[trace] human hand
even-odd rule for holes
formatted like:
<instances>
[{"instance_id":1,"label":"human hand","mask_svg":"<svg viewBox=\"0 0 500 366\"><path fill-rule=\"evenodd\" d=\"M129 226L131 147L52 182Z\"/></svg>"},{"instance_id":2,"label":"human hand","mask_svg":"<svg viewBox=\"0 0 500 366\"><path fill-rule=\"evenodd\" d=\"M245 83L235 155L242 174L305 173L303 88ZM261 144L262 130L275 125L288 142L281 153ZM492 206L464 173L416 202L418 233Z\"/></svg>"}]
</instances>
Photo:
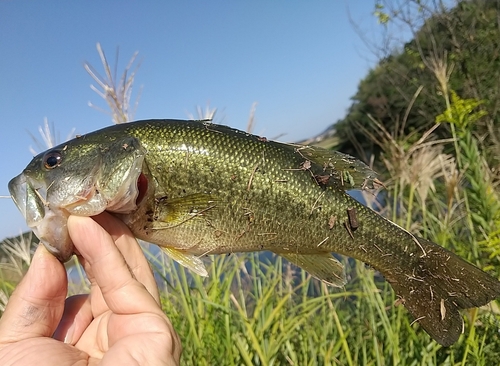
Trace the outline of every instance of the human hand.
<instances>
[{"instance_id":1,"label":"human hand","mask_svg":"<svg viewBox=\"0 0 500 366\"><path fill-rule=\"evenodd\" d=\"M26 275L12 295L0 322L0 365L55 365L59 366L78 365L178 365L181 351L180 341L170 322L161 309L158 291L153 275L138 243L125 225L106 212L93 218L69 216L68 229L91 284L90 294L73 296L67 299L67 276L64 266L41 245L37 248L31 265Z\"/></svg>"}]
</instances>

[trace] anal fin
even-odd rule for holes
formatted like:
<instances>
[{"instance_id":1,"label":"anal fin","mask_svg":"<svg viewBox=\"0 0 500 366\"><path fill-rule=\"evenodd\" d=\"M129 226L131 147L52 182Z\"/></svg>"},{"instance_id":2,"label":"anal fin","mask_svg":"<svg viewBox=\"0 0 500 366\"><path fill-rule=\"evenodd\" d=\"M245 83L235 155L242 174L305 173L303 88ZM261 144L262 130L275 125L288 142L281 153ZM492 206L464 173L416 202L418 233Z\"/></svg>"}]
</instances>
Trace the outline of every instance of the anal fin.
<instances>
[{"instance_id":1,"label":"anal fin","mask_svg":"<svg viewBox=\"0 0 500 366\"><path fill-rule=\"evenodd\" d=\"M275 253L283 257L292 263L303 269L321 281L336 287L342 287L347 283L344 265L334 258L330 253L318 254L306 254L284 253Z\"/></svg>"},{"instance_id":2,"label":"anal fin","mask_svg":"<svg viewBox=\"0 0 500 366\"><path fill-rule=\"evenodd\" d=\"M203 277L208 277L208 273L202 260L198 256L177 250L177 249L166 247L160 247L163 252L180 264L185 267L197 274Z\"/></svg>"}]
</instances>

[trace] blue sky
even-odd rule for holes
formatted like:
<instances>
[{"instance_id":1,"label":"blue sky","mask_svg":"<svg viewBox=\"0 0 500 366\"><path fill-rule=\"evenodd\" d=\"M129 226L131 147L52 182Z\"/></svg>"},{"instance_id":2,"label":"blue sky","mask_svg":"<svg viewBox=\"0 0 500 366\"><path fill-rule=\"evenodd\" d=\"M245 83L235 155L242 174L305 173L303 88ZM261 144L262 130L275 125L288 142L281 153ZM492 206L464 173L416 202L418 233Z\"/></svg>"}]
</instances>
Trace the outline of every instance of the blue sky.
<instances>
[{"instance_id":1,"label":"blue sky","mask_svg":"<svg viewBox=\"0 0 500 366\"><path fill-rule=\"evenodd\" d=\"M116 47L120 50L119 67L120 71L135 51L139 51L141 65L136 80L136 89L143 88L135 119L162 118L185 118L199 106L217 108L216 120L236 128L245 129L252 103L257 102L254 132L270 138L283 134L282 141L295 141L316 135L343 116L360 81L376 61L350 23L349 15L369 38L376 39L382 30L372 15L374 0L283 1L55 1L0 0L0 112L2 168L0 172L0 195L8 195L7 182L25 167L32 157L28 146L34 146L29 133L36 135L45 116L54 125L62 141L72 129L80 135L111 124L110 117L89 107L89 100L105 108L104 102L88 87L93 82L82 66L86 61L102 71L95 45L100 41L110 61L114 62ZM0 238L16 235L26 228L23 218L9 198L0 201Z\"/></svg>"}]
</instances>

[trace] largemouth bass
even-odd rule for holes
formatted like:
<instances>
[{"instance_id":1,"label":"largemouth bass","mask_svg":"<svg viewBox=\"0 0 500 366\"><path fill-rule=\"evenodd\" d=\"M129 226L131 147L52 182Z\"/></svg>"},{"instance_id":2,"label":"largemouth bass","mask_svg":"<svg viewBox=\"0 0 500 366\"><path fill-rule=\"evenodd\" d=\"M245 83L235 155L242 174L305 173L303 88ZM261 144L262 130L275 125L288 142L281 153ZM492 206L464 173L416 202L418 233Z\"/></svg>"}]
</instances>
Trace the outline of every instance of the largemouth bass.
<instances>
[{"instance_id":1,"label":"largemouth bass","mask_svg":"<svg viewBox=\"0 0 500 366\"><path fill-rule=\"evenodd\" d=\"M121 218L130 228L136 237L158 245L181 264L206 277L207 273L200 257L205 255L267 250L282 256L324 282L334 286L343 286L346 282L344 266L330 254L335 252L361 260L379 271L392 286L402 303L429 334L440 344L448 346L457 340L463 329L463 320L459 310L484 305L500 296L500 282L442 247L411 234L350 197L345 191L373 186L377 181L376 174L360 161L341 153L310 146L297 146L275 142L227 127L201 121L150 120L113 126L75 138L36 156L20 175L10 181L9 190L16 204L37 236L53 254L65 262L73 253L73 247L67 231L66 222L69 214L91 216L106 210Z\"/></svg>"}]
</instances>

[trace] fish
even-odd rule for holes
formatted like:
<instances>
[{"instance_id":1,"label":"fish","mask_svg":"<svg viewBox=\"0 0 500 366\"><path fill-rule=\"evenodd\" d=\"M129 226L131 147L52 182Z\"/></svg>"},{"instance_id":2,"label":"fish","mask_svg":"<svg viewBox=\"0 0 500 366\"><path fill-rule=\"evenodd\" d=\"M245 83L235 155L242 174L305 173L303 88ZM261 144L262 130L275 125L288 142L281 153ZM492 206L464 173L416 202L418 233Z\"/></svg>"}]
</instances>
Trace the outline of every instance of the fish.
<instances>
[{"instance_id":1,"label":"fish","mask_svg":"<svg viewBox=\"0 0 500 366\"><path fill-rule=\"evenodd\" d=\"M364 262L381 273L391 285L399 300L427 333L443 346L450 346L458 340L464 326L460 310L483 306L500 296L500 282L450 251L428 240L415 236L352 198L347 191L369 189L382 184L375 172L359 160L340 152L315 147L281 143L208 121L146 120L112 126L77 137L37 155L20 174L8 182L11 196L32 230L51 253L64 263L73 255L74 249L67 230L68 215L92 216L107 211L121 219L137 238L156 244L176 261L202 276L208 276L202 258L207 255L271 250L330 286L343 287L347 282L344 266L332 253L348 256Z\"/></svg>"}]
</instances>

